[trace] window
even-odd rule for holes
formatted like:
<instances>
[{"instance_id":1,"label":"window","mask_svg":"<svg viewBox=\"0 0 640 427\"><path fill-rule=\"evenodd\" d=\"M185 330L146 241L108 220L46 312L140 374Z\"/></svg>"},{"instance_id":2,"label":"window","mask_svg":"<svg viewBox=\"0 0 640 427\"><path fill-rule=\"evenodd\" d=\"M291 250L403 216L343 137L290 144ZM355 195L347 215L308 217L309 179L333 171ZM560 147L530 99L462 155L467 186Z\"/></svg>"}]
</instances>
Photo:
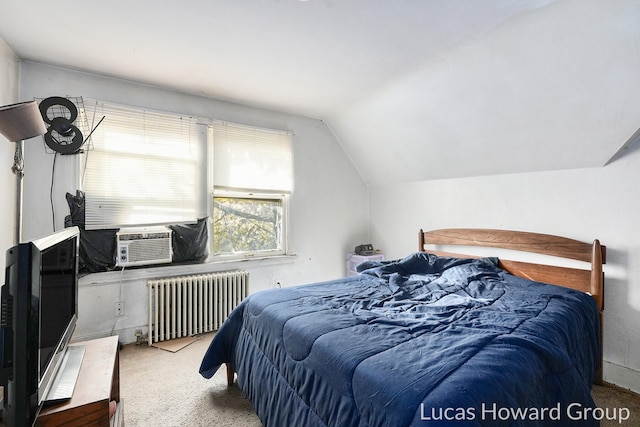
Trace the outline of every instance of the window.
<instances>
[{"instance_id":1,"label":"window","mask_svg":"<svg viewBox=\"0 0 640 427\"><path fill-rule=\"evenodd\" d=\"M197 124L194 118L155 112L96 102L95 107L88 101L87 106L87 116L106 117L92 135L93 149L87 152L83 183L86 196L86 229L115 228L127 226L162 224L196 221L198 214L198 208L201 204L203 188L200 184L206 160L198 138Z\"/></svg>"},{"instance_id":2,"label":"window","mask_svg":"<svg viewBox=\"0 0 640 427\"><path fill-rule=\"evenodd\" d=\"M213 231L212 252L215 257L237 257L278 255L287 253L287 203L293 184L292 159L292 142L291 133L250 127L229 123L215 122L210 126L213 149L213 192L212 205Z\"/></svg>"},{"instance_id":3,"label":"window","mask_svg":"<svg viewBox=\"0 0 640 427\"><path fill-rule=\"evenodd\" d=\"M231 123L206 120L207 124L198 123L195 118L139 109L100 102L85 101L88 117L105 118L92 135L92 149L88 150L83 167L81 188L85 191L85 224L87 229L106 229L196 222L200 218L210 215L209 242L210 252L214 259L228 259L282 255L288 254L287 239L288 205L293 186L292 149L292 132L257 128Z\"/></svg>"},{"instance_id":4,"label":"window","mask_svg":"<svg viewBox=\"0 0 640 427\"><path fill-rule=\"evenodd\" d=\"M213 197L213 220L214 228L213 254L224 254L282 252L284 244L282 229L282 223L284 211L284 200L280 197L269 198L264 196L260 197L250 197L246 195L241 195L237 197Z\"/></svg>"}]
</instances>

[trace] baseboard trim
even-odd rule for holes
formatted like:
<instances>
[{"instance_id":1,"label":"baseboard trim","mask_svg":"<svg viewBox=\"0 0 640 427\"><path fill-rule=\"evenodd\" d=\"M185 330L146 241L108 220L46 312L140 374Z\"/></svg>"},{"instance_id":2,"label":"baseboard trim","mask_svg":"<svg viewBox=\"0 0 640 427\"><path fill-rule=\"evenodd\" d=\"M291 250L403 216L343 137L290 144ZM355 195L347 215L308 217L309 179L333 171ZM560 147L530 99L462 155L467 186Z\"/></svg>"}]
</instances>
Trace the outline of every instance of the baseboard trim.
<instances>
[{"instance_id":1,"label":"baseboard trim","mask_svg":"<svg viewBox=\"0 0 640 427\"><path fill-rule=\"evenodd\" d=\"M628 394L640 399L640 393L638 393L634 391L624 387L622 387L618 385L604 381L602 385L601 386L603 387L610 388L619 392Z\"/></svg>"},{"instance_id":2,"label":"baseboard trim","mask_svg":"<svg viewBox=\"0 0 640 427\"><path fill-rule=\"evenodd\" d=\"M628 391L634 394L640 394L640 372L630 368L607 361L603 361L604 381L606 385L612 386L622 391Z\"/></svg>"},{"instance_id":3,"label":"baseboard trim","mask_svg":"<svg viewBox=\"0 0 640 427\"><path fill-rule=\"evenodd\" d=\"M74 335L71 342L76 342L89 340L101 338L113 335L119 335L119 342L122 344L126 344L133 343L137 342L136 332L141 331L145 334L147 334L148 326L144 325L140 326L118 329L108 332L101 332L90 334L82 334Z\"/></svg>"}]
</instances>

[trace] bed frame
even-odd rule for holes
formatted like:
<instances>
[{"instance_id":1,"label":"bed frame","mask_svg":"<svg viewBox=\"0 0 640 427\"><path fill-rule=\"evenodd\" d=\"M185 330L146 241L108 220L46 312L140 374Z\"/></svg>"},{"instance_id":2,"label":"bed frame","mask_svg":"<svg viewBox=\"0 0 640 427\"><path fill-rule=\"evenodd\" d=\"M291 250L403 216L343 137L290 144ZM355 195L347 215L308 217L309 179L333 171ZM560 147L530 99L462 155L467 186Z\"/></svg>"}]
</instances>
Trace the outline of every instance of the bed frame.
<instances>
[{"instance_id":1,"label":"bed frame","mask_svg":"<svg viewBox=\"0 0 640 427\"><path fill-rule=\"evenodd\" d=\"M489 247L535 253L582 261L590 264L590 268L584 269L564 267L508 260L500 258L498 266L514 275L531 280L562 286L588 293L595 299L600 321L600 357L595 379L596 384L603 384L602 359L602 352L604 296L604 277L602 265L606 263L606 248L596 239L591 244L559 236L518 231L487 229L452 228L427 231L420 230L418 237L418 251L440 255L462 257L478 257L478 256L439 251L437 247L445 245Z\"/></svg>"}]
</instances>

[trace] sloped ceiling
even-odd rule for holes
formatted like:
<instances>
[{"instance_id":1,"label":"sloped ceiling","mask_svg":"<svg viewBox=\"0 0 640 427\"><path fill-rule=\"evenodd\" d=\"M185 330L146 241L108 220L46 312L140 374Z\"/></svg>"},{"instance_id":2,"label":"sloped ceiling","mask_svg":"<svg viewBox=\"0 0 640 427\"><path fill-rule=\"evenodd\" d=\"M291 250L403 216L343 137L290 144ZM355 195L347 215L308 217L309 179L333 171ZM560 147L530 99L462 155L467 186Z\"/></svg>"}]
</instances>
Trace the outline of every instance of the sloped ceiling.
<instances>
[{"instance_id":1,"label":"sloped ceiling","mask_svg":"<svg viewBox=\"0 0 640 427\"><path fill-rule=\"evenodd\" d=\"M161 86L184 92L323 119L332 130L368 185L480 175L604 166L640 127L640 0L315 0L194 0L182 2L166 0L90 2L75 0L0 0L0 36L20 58Z\"/></svg>"}]
</instances>

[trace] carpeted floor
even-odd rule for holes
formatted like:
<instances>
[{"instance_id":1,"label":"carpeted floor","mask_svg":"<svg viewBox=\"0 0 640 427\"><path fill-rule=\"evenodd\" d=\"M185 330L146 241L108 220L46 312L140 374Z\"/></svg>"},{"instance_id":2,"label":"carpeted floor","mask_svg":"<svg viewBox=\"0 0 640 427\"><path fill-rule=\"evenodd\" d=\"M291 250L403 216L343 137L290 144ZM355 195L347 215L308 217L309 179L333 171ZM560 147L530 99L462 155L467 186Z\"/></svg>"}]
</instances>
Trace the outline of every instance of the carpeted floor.
<instances>
[{"instance_id":1,"label":"carpeted floor","mask_svg":"<svg viewBox=\"0 0 640 427\"><path fill-rule=\"evenodd\" d=\"M121 397L124 401L124 413L126 427L147 426L163 426L167 427L180 426L256 427L261 425L251 406L237 386L227 387L226 382L226 370L221 368L211 380L205 379L198 374L199 364L214 334L204 334L196 341L176 353L145 345L132 344L124 346L120 353L120 377ZM613 416L614 410L628 409L631 418L622 422L618 419L609 421L603 420L600 427L618 426L629 427L640 426L640 396L616 388L594 386L593 395L599 408L608 409L608 414Z\"/></svg>"},{"instance_id":2,"label":"carpeted floor","mask_svg":"<svg viewBox=\"0 0 640 427\"><path fill-rule=\"evenodd\" d=\"M226 370L220 369L212 379L207 380L198 373L200 362L214 334L204 334L197 341L174 353L144 344L138 345L133 344L125 345L120 353L120 379L121 397L124 401L125 427L144 426L162 426L166 427L181 426L215 426L219 427L262 426L248 401L237 386L228 387L226 383Z\"/></svg>"},{"instance_id":3,"label":"carpeted floor","mask_svg":"<svg viewBox=\"0 0 640 427\"><path fill-rule=\"evenodd\" d=\"M623 426L628 427L636 427L640 426L640 395L633 393L611 386L594 386L592 390L592 395L598 407L604 411L604 417L601 422L601 427ZM625 421L627 411L624 410L628 410L629 417ZM616 419L607 419L609 417Z\"/></svg>"}]
</instances>

